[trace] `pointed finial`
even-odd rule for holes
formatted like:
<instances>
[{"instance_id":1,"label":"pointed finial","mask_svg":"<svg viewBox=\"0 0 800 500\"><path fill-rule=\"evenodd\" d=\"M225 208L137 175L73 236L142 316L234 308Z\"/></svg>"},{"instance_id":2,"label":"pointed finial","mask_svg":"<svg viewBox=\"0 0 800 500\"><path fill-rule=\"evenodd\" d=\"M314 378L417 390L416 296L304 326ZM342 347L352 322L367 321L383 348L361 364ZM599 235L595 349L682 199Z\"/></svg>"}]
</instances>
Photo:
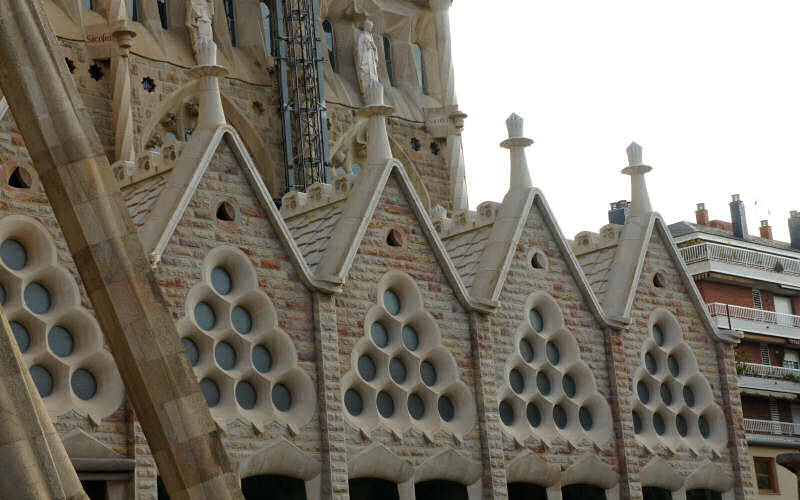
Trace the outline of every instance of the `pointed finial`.
<instances>
[{"instance_id":1,"label":"pointed finial","mask_svg":"<svg viewBox=\"0 0 800 500\"><path fill-rule=\"evenodd\" d=\"M652 167L643 164L642 159L642 154L643 148L634 141L626 149L629 165L621 171L622 173L631 176L631 209L630 213L631 217L644 216L648 215L652 210L646 185L644 175L652 170Z\"/></svg>"},{"instance_id":2,"label":"pointed finial","mask_svg":"<svg viewBox=\"0 0 800 500\"><path fill-rule=\"evenodd\" d=\"M358 115L368 119L367 148L367 166L373 166L382 165L392 157L386 126L386 116L390 115L393 108L383 103L383 93L384 89L380 81L371 80L365 84L365 96L367 104L358 111Z\"/></svg>"},{"instance_id":3,"label":"pointed finial","mask_svg":"<svg viewBox=\"0 0 800 500\"><path fill-rule=\"evenodd\" d=\"M510 150L511 160L511 167L510 190L519 189L526 189L532 187L532 183L527 163L525 152L525 148L533 144L533 140L524 137L523 132L524 120L517 113L512 113L506 121L509 137L501 143L501 147L505 148Z\"/></svg>"}]
</instances>

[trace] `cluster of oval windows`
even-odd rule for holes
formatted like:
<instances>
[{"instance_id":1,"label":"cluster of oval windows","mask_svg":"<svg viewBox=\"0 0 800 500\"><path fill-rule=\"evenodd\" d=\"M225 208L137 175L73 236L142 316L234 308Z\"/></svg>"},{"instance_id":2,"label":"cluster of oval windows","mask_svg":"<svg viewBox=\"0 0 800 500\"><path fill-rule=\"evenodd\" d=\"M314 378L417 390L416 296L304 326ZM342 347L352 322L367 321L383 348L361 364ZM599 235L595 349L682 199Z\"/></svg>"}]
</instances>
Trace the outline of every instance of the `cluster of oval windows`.
<instances>
[{"instance_id":1,"label":"cluster of oval windows","mask_svg":"<svg viewBox=\"0 0 800 500\"><path fill-rule=\"evenodd\" d=\"M651 337L642 344L642 365L634 374L634 389L637 400L632 416L635 433L645 439L657 437L669 441L673 438L686 438L693 434L708 440L712 439L714 431L710 416L719 409L714 405L709 384L699 372L694 354L681 338L679 327L669 315L651 325Z\"/></svg>"},{"instance_id":2,"label":"cluster of oval windows","mask_svg":"<svg viewBox=\"0 0 800 500\"><path fill-rule=\"evenodd\" d=\"M592 434L605 427L610 417L609 405L595 392L593 375L587 366L580 360L576 341L569 332L564 329L558 306L547 294L536 293L530 301L534 304L528 309L527 317L518 327L514 349L505 364L505 385L500 388L498 412L501 421L509 430L523 439L535 431L544 438L553 437L555 433L569 433L580 430Z\"/></svg>"},{"instance_id":3,"label":"cluster of oval windows","mask_svg":"<svg viewBox=\"0 0 800 500\"><path fill-rule=\"evenodd\" d=\"M259 288L254 268L245 255L231 247L220 247L213 250L206 259L204 280L193 287L187 297L187 318L178 324L187 356L198 377L200 386L213 415L226 421L238 415L260 424L270 421L273 409L290 420L299 414L305 419L313 408L313 383L308 375L298 367L293 343L286 333L279 329L275 310L269 298Z\"/></svg>"},{"instance_id":4,"label":"cluster of oval windows","mask_svg":"<svg viewBox=\"0 0 800 500\"><path fill-rule=\"evenodd\" d=\"M344 394L345 407L349 415L357 420L368 420L376 423L378 417L401 426L419 424L424 428L433 429L455 423L457 419L471 417L474 412L474 404L465 385L457 379L457 367L451 354L442 347L435 321L422 310L420 297L409 297L415 293L405 289L404 295L391 287L381 293L381 301L368 313L365 328L367 334L354 349L352 379Z\"/></svg>"}]
</instances>

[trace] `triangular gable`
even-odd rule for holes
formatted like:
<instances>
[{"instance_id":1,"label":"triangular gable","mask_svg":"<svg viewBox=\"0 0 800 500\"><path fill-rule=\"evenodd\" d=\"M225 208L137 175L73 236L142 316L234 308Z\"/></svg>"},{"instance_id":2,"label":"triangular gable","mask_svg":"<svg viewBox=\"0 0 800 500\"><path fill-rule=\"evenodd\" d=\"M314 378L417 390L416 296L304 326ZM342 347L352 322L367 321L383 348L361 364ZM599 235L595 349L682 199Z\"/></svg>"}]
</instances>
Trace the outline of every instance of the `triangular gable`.
<instances>
[{"instance_id":1,"label":"triangular gable","mask_svg":"<svg viewBox=\"0 0 800 500\"><path fill-rule=\"evenodd\" d=\"M701 295L694 282L673 240L667 225L658 213L651 213L648 219L641 239L636 250L635 265L632 271L628 273L625 269L621 269L620 262L631 257L621 254L621 245L617 245L617 253L610 273L609 280L630 278L628 285L623 289L618 289L617 293L622 293L620 297L609 298L608 294L615 292L612 288L607 292L607 298L620 300L624 306L618 319L624 322L628 322L630 317L637 288L640 281L649 245L655 235L659 235L671 260L679 274L682 282L688 292L691 301L697 311L701 321L708 331L712 332L718 340L731 343L737 343L741 338L742 334L732 330L721 331L716 326L710 316ZM606 314L611 315L612 311L606 310ZM609 303L605 301L604 308ZM624 239L624 230L622 235Z\"/></svg>"},{"instance_id":2,"label":"triangular gable","mask_svg":"<svg viewBox=\"0 0 800 500\"><path fill-rule=\"evenodd\" d=\"M578 286L581 290L596 318L604 325L610 324L566 238L564 237L542 192L535 187L526 190L512 191L506 197L501 206L480 260L470 293L476 300L493 303L498 301L517 247L530 213L534 205L539 209L547 226L554 239Z\"/></svg>"},{"instance_id":3,"label":"triangular gable","mask_svg":"<svg viewBox=\"0 0 800 500\"><path fill-rule=\"evenodd\" d=\"M329 240L316 269L315 278L334 287L340 287L345 281L368 226L375 212L390 176L394 175L404 193L424 235L429 243L441 267L460 302L467 308L489 313L498 304L485 302L471 298L432 223L403 166L399 161L393 159L388 161L382 166L372 166L361 171L343 209L339 220Z\"/></svg>"},{"instance_id":4,"label":"triangular gable","mask_svg":"<svg viewBox=\"0 0 800 500\"><path fill-rule=\"evenodd\" d=\"M311 289L334 292L335 288L315 280L277 209L272 201L272 198L244 144L235 129L228 125L222 125L213 130L196 130L186 145L166 184L160 193L141 230L140 237L145 248L153 263L158 262L208 168L221 141L226 140L243 170L271 225L276 232L290 259L297 269L304 284Z\"/></svg>"}]
</instances>

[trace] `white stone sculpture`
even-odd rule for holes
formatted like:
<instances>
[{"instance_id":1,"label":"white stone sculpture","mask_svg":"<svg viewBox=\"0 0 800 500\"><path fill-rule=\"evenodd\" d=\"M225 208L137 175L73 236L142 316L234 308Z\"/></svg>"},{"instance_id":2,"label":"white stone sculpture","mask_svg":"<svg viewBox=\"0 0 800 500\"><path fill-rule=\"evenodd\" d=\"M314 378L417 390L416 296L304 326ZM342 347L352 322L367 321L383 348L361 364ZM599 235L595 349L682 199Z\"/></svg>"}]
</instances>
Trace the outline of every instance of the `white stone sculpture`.
<instances>
[{"instance_id":1,"label":"white stone sculpture","mask_svg":"<svg viewBox=\"0 0 800 500\"><path fill-rule=\"evenodd\" d=\"M377 63L378 65L378 54L376 45L371 32L373 27L372 21L366 20L363 25L363 29L359 33L356 48L356 63L359 82L362 94L366 96L365 90L370 82L378 82Z\"/></svg>"},{"instance_id":2,"label":"white stone sculpture","mask_svg":"<svg viewBox=\"0 0 800 500\"><path fill-rule=\"evenodd\" d=\"M213 1L209 0L187 0L185 25L190 35L191 45L197 57L197 50L196 45L199 39L205 37L213 41L213 29L212 25L214 14L214 8Z\"/></svg>"}]
</instances>

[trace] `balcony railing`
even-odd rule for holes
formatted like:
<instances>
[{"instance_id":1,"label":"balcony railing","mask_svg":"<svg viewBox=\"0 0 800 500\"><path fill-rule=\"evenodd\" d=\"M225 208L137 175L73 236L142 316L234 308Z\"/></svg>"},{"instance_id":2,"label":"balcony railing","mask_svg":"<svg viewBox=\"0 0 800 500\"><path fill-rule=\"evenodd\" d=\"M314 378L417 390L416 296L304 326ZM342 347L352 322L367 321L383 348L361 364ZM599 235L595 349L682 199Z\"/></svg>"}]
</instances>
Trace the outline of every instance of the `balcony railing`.
<instances>
[{"instance_id":1,"label":"balcony railing","mask_svg":"<svg viewBox=\"0 0 800 500\"><path fill-rule=\"evenodd\" d=\"M759 309L719 303L710 303L706 305L712 317L719 317L767 324L800 329L800 316L781 313Z\"/></svg>"},{"instance_id":2,"label":"balcony railing","mask_svg":"<svg viewBox=\"0 0 800 500\"><path fill-rule=\"evenodd\" d=\"M778 379L791 380L800 382L800 369L778 366L758 364L754 363L737 362L737 370L740 375L767 378L773 378Z\"/></svg>"},{"instance_id":3,"label":"balcony railing","mask_svg":"<svg viewBox=\"0 0 800 500\"><path fill-rule=\"evenodd\" d=\"M797 424L789 422L783 422L768 420L746 419L745 417L744 422L745 431L751 433L791 436L800 436L800 424Z\"/></svg>"},{"instance_id":4,"label":"balcony railing","mask_svg":"<svg viewBox=\"0 0 800 500\"><path fill-rule=\"evenodd\" d=\"M701 243L681 248L681 252L684 262L688 265L698 262L707 260L729 264L734 264L760 270L786 274L800 277L800 259L795 259L777 256L772 254L713 243Z\"/></svg>"}]
</instances>

